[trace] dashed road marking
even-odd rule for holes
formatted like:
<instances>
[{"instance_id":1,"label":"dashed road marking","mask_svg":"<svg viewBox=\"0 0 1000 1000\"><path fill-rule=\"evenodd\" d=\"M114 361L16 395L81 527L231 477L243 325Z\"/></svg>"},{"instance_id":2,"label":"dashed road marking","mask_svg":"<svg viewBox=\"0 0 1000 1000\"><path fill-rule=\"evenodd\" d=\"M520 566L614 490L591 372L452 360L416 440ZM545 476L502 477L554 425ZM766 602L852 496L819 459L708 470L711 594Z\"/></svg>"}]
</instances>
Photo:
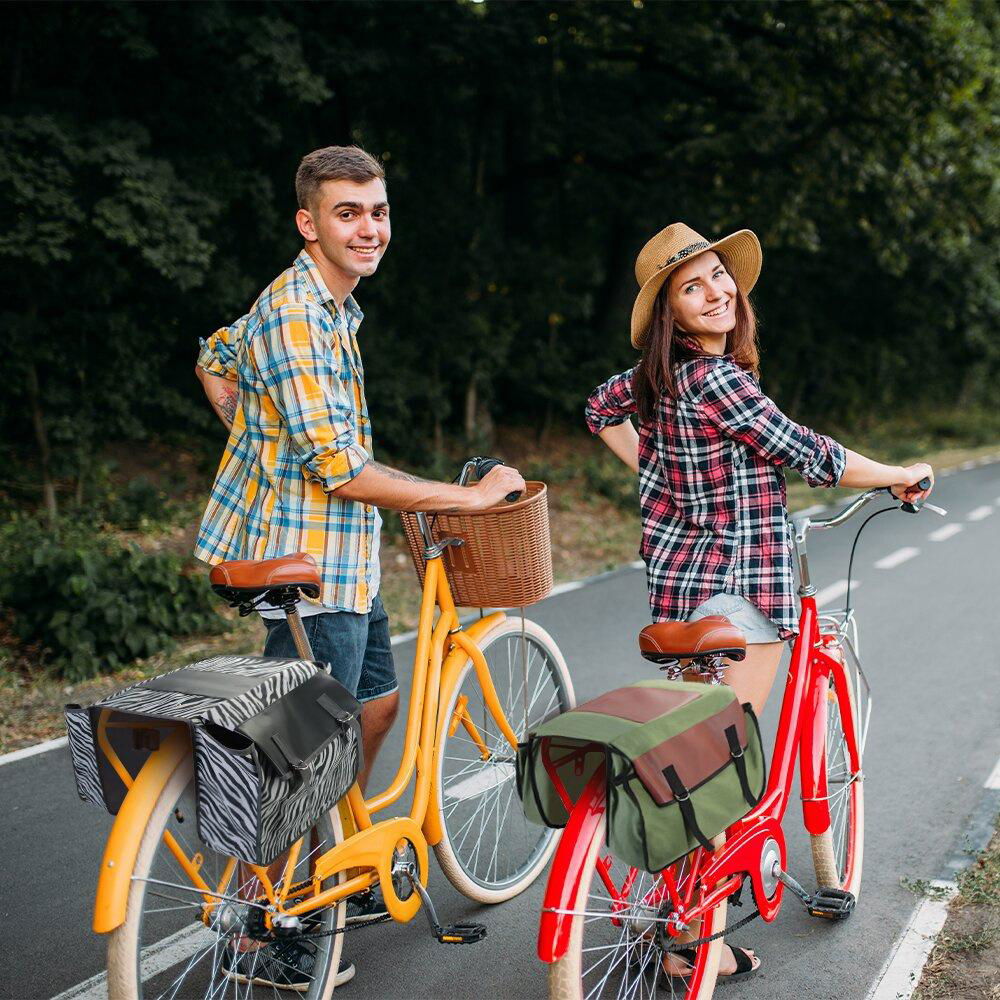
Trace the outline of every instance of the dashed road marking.
<instances>
[{"instance_id":1,"label":"dashed road marking","mask_svg":"<svg viewBox=\"0 0 1000 1000\"><path fill-rule=\"evenodd\" d=\"M982 520L991 515L995 511L992 505L983 505L972 510L967 516L967 521L974 522Z\"/></svg>"},{"instance_id":2,"label":"dashed road marking","mask_svg":"<svg viewBox=\"0 0 1000 1000\"><path fill-rule=\"evenodd\" d=\"M963 531L963 525L953 522L945 525L938 529L932 532L928 536L929 540L936 542L946 540Z\"/></svg>"},{"instance_id":3,"label":"dashed road marking","mask_svg":"<svg viewBox=\"0 0 1000 1000\"><path fill-rule=\"evenodd\" d=\"M910 546L904 547L890 554L875 562L875 568L882 569L891 569L896 567L919 555L920 549Z\"/></svg>"},{"instance_id":4,"label":"dashed road marking","mask_svg":"<svg viewBox=\"0 0 1000 1000\"><path fill-rule=\"evenodd\" d=\"M829 603L846 594L848 589L848 580L842 579L819 591L816 595L816 599L817 607L822 607ZM855 580L851 586L855 589L861 585L860 581Z\"/></svg>"}]
</instances>

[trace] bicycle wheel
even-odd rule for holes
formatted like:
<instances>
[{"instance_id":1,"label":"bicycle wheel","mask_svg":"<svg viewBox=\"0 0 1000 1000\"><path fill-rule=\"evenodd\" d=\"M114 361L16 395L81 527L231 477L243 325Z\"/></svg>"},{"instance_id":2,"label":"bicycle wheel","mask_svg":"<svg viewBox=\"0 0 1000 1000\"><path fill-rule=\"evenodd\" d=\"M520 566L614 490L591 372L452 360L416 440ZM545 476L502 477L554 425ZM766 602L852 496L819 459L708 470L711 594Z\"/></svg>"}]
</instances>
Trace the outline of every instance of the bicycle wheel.
<instances>
[{"instance_id":1,"label":"bicycle wheel","mask_svg":"<svg viewBox=\"0 0 1000 1000\"><path fill-rule=\"evenodd\" d=\"M274 997L276 988L248 982L263 973L266 955L254 947L253 936L263 937L268 932L253 923L259 908L247 901L255 895L245 868L205 846L197 836L192 761L189 755L168 781L154 808L140 844L128 896L125 922L110 935L108 947L108 992L110 998L159 998ZM333 906L310 915L302 945L314 956L308 984L299 994L309 1000L328 1000L333 992L343 939L342 934L320 936L343 927L346 906ZM311 861L342 839L342 825L336 809L322 817L303 840L293 884L309 878ZM211 888L227 899L213 911L210 926L202 921L203 898L163 840L169 832L190 859L201 857L200 873ZM233 961L238 949L256 957L239 959L238 973L250 973L236 980L223 967ZM339 875L323 881L323 888L333 888L344 876ZM271 969L287 953L271 950Z\"/></svg>"},{"instance_id":2,"label":"bicycle wheel","mask_svg":"<svg viewBox=\"0 0 1000 1000\"><path fill-rule=\"evenodd\" d=\"M713 996L723 947L722 937L696 945L670 971L679 972L686 960L691 970L687 977L669 976L664 966L663 942L675 946L681 942L666 932L666 922L675 916L675 897L682 899L690 893L687 910L698 904L706 890L696 878L708 855L700 849L655 876L624 864L609 852L605 845L605 822L598 823L583 863L580 886L574 905L568 950L549 968L549 995L552 1000L604 1000L610 998L637 1000L665 997L707 1000ZM699 927L690 929L701 940L725 928L727 905L725 899L703 917ZM722 837L714 843L721 847Z\"/></svg>"},{"instance_id":3,"label":"bicycle wheel","mask_svg":"<svg viewBox=\"0 0 1000 1000\"><path fill-rule=\"evenodd\" d=\"M463 670L445 708L447 723L437 759L437 782L442 839L434 848L439 862L450 882L468 898L485 903L497 903L513 897L529 886L541 872L556 846L556 831L527 822L516 794L515 753L497 727L483 697L471 659ZM500 704L519 741L545 718L572 708L575 700L571 679L561 652L547 633L534 622L512 618L490 633L481 646L492 676ZM479 733L489 752L485 760L470 729Z\"/></svg>"},{"instance_id":4,"label":"bicycle wheel","mask_svg":"<svg viewBox=\"0 0 1000 1000\"><path fill-rule=\"evenodd\" d=\"M826 706L825 768L831 823L830 828L822 834L810 835L814 867L819 886L837 888L851 892L856 898L859 894L862 874L864 827L864 797L861 777L852 773L835 678L829 675L820 679L825 697L819 703ZM860 734L861 730L854 693L848 681L847 693L854 724L854 732Z\"/></svg>"}]
</instances>

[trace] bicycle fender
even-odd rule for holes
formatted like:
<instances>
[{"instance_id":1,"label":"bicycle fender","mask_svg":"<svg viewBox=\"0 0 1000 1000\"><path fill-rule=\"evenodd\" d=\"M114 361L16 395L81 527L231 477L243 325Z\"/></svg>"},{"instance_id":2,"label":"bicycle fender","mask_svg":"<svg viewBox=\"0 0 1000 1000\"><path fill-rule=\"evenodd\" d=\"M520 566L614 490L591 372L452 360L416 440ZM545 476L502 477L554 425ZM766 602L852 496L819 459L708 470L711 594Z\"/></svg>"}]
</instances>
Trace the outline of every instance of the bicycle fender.
<instances>
[{"instance_id":1,"label":"bicycle fender","mask_svg":"<svg viewBox=\"0 0 1000 1000\"><path fill-rule=\"evenodd\" d=\"M190 737L187 729L177 729L162 743L160 749L152 753L138 773L117 814L105 847L98 879L93 923L95 933L110 933L125 921L128 891L141 840L154 807L169 780L191 751Z\"/></svg>"},{"instance_id":2,"label":"bicycle fender","mask_svg":"<svg viewBox=\"0 0 1000 1000\"><path fill-rule=\"evenodd\" d=\"M573 911L577 903L584 863L592 842L604 819L606 806L605 789L605 770L602 765L594 773L571 812L553 859L542 907L537 946L538 957L544 962L553 963L564 956L569 946Z\"/></svg>"},{"instance_id":3,"label":"bicycle fender","mask_svg":"<svg viewBox=\"0 0 1000 1000\"><path fill-rule=\"evenodd\" d=\"M800 749L800 778L804 826L811 835L819 835L829 829L831 821L829 808L825 766L827 717L827 671L816 672L814 686L809 695L809 717L811 721L808 731L804 731Z\"/></svg>"},{"instance_id":4,"label":"bicycle fender","mask_svg":"<svg viewBox=\"0 0 1000 1000\"><path fill-rule=\"evenodd\" d=\"M442 667L439 704L444 707L449 703L459 674L469 658L467 653L456 645L449 653ZM440 820L440 807L436 771L432 774L429 801L422 827L423 833L429 845L433 846L439 843L443 837ZM506 621L507 615L503 612L495 612L485 617L477 620L464 630L470 639L478 645L496 628ZM442 730L449 720L439 717L437 735L435 743L437 749L443 744Z\"/></svg>"}]
</instances>

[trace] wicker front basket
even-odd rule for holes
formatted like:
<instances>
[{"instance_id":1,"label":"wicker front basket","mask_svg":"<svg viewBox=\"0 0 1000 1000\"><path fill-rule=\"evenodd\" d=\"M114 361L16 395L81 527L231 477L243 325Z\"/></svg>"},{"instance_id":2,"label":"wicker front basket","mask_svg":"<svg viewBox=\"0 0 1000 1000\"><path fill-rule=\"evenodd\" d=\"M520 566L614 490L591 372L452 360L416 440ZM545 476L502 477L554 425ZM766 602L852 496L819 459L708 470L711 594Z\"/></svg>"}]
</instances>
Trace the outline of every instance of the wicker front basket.
<instances>
[{"instance_id":1,"label":"wicker front basket","mask_svg":"<svg viewBox=\"0 0 1000 1000\"><path fill-rule=\"evenodd\" d=\"M434 541L449 537L461 538L463 545L446 547L443 559L455 604L461 607L520 607L540 601L551 591L553 578L546 486L540 482L527 482L525 492L519 500L480 512L427 514ZM413 561L422 585L425 571L424 544L415 514L401 511L401 518Z\"/></svg>"}]
</instances>

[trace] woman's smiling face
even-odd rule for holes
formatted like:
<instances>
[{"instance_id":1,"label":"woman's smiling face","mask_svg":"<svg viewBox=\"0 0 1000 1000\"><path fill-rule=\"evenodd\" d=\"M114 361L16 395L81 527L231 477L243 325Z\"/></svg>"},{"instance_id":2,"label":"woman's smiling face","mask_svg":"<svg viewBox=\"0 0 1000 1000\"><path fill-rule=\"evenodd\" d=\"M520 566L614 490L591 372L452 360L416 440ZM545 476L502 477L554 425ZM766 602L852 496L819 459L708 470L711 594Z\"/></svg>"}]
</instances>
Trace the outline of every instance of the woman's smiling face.
<instances>
[{"instance_id":1,"label":"woman's smiling face","mask_svg":"<svg viewBox=\"0 0 1000 1000\"><path fill-rule=\"evenodd\" d=\"M669 292L669 303L677 325L685 332L696 337L708 337L714 340L734 329L736 318L737 286L714 251L706 251L680 265L670 277Z\"/></svg>"}]
</instances>

